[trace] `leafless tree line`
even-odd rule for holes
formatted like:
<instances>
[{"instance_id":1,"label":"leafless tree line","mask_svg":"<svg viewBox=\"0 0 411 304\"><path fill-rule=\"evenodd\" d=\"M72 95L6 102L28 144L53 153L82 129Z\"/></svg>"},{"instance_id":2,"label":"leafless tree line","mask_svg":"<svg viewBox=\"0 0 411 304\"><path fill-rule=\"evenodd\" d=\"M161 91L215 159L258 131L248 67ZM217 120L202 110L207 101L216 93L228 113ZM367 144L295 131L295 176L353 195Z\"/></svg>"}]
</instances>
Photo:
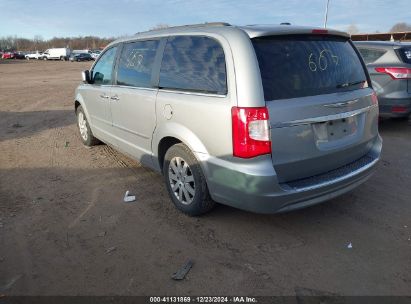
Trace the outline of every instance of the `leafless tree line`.
<instances>
[{"instance_id":1,"label":"leafless tree line","mask_svg":"<svg viewBox=\"0 0 411 304\"><path fill-rule=\"evenodd\" d=\"M393 33L398 32L406 32L411 31L411 24L409 24L405 22L399 22L392 26L389 32ZM354 24L352 24L347 27L346 31L351 34L356 34L360 33L360 32L359 28ZM379 33L379 31L374 32L377 33Z\"/></svg>"},{"instance_id":2,"label":"leafless tree line","mask_svg":"<svg viewBox=\"0 0 411 304\"><path fill-rule=\"evenodd\" d=\"M53 48L66 47L73 49L99 49L103 48L117 38L112 37L110 38L102 38L93 36L77 37L55 37L51 39L45 40L40 36L36 36L32 39L23 38L15 36L9 36L5 37L0 37L0 49L5 51L9 50L26 51L43 51L49 48Z\"/></svg>"},{"instance_id":3,"label":"leafless tree line","mask_svg":"<svg viewBox=\"0 0 411 304\"><path fill-rule=\"evenodd\" d=\"M38 35L36 35L33 39L29 39L15 36L0 37L0 50L7 51L7 50L28 51L43 51L49 48L66 47L73 49L99 49L103 48L108 44L116 39L115 37L106 38L102 38L94 36L76 37L56 37L47 40ZM411 24L401 22L394 25L389 31L392 32L411 31ZM351 34L355 34L360 31L354 23L347 28L347 31ZM150 29L152 30L170 27L166 24L158 24Z\"/></svg>"}]
</instances>

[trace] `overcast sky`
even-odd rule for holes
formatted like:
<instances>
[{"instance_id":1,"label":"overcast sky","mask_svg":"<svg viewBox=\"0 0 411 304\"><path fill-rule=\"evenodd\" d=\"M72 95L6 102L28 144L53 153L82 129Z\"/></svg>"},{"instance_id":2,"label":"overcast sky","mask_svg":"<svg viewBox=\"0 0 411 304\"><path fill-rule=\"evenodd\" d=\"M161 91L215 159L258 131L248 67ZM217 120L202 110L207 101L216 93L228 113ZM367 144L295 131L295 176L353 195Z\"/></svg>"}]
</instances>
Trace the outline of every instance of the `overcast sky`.
<instances>
[{"instance_id":1,"label":"overcast sky","mask_svg":"<svg viewBox=\"0 0 411 304\"><path fill-rule=\"evenodd\" d=\"M50 0L0 0L0 36L14 35L29 38L39 35L46 39L56 36L77 36L94 35L104 37L129 35L141 31L147 30L159 23L173 25L221 21L239 25L254 24L276 24L284 22L300 25L323 26L326 0L198 0L171 0L167 1L153 0ZM361 32L387 31L397 22L411 22L411 0L330 0L328 27L344 30L351 24L355 24Z\"/></svg>"}]
</instances>

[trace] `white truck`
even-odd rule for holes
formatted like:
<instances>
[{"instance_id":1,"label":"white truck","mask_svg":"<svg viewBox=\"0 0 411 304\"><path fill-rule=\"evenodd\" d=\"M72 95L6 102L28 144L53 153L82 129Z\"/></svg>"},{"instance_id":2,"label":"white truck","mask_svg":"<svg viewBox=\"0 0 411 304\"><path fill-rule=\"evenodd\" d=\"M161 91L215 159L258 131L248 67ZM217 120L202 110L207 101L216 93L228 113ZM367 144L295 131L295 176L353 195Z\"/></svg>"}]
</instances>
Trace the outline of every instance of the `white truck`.
<instances>
[{"instance_id":1,"label":"white truck","mask_svg":"<svg viewBox=\"0 0 411 304\"><path fill-rule=\"evenodd\" d=\"M69 57L71 53L71 49L67 48L50 48L52 49L48 49L43 53L42 58L45 60L61 60L63 61L68 60Z\"/></svg>"},{"instance_id":2,"label":"white truck","mask_svg":"<svg viewBox=\"0 0 411 304\"><path fill-rule=\"evenodd\" d=\"M37 51L33 53L29 53L25 55L25 57L27 60L34 59L38 59L36 60L42 59L43 54L41 52Z\"/></svg>"}]
</instances>

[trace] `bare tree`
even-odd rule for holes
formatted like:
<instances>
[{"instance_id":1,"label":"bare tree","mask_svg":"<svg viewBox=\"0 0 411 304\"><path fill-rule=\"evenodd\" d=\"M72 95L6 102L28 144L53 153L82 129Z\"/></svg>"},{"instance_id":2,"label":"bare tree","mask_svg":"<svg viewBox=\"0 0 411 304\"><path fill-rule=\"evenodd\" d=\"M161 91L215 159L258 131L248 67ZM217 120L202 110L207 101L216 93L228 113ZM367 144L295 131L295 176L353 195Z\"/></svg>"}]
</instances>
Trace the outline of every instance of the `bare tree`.
<instances>
[{"instance_id":1,"label":"bare tree","mask_svg":"<svg viewBox=\"0 0 411 304\"><path fill-rule=\"evenodd\" d=\"M352 24L348 26L346 30L348 33L352 35L355 34L359 33L359 29L358 28L355 24Z\"/></svg>"},{"instance_id":2,"label":"bare tree","mask_svg":"<svg viewBox=\"0 0 411 304\"><path fill-rule=\"evenodd\" d=\"M40 35L35 35L33 39L33 48L34 46L33 50L38 51L40 46L40 45L44 43L44 40L42 36Z\"/></svg>"},{"instance_id":3,"label":"bare tree","mask_svg":"<svg viewBox=\"0 0 411 304\"><path fill-rule=\"evenodd\" d=\"M103 38L91 36L81 37L54 37L48 40L44 40L41 36L37 35L32 39L28 39L15 36L0 37L0 50L8 51L12 51L16 50L21 51L37 51L35 50L43 51L48 48L61 47L68 47L74 49L99 49L103 48L116 38Z\"/></svg>"},{"instance_id":4,"label":"bare tree","mask_svg":"<svg viewBox=\"0 0 411 304\"><path fill-rule=\"evenodd\" d=\"M390 32L400 32L411 31L411 24L409 24L405 22L399 22L401 23L396 23L390 30Z\"/></svg>"}]
</instances>

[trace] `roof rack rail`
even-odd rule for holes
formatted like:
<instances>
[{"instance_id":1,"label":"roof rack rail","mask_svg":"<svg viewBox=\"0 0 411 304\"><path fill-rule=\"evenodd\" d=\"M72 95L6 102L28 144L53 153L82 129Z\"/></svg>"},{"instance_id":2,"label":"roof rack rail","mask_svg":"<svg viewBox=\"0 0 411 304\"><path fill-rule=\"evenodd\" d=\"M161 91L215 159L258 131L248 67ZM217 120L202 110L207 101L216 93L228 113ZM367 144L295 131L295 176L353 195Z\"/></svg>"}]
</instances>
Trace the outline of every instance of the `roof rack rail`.
<instances>
[{"instance_id":1,"label":"roof rack rail","mask_svg":"<svg viewBox=\"0 0 411 304\"><path fill-rule=\"evenodd\" d=\"M158 29L154 29L140 32L137 33L142 33L158 31L162 31L170 29L189 28L201 27L206 26L231 26L231 24L224 22L204 22L206 23L193 24L185 25L171 26L163 28Z\"/></svg>"}]
</instances>

